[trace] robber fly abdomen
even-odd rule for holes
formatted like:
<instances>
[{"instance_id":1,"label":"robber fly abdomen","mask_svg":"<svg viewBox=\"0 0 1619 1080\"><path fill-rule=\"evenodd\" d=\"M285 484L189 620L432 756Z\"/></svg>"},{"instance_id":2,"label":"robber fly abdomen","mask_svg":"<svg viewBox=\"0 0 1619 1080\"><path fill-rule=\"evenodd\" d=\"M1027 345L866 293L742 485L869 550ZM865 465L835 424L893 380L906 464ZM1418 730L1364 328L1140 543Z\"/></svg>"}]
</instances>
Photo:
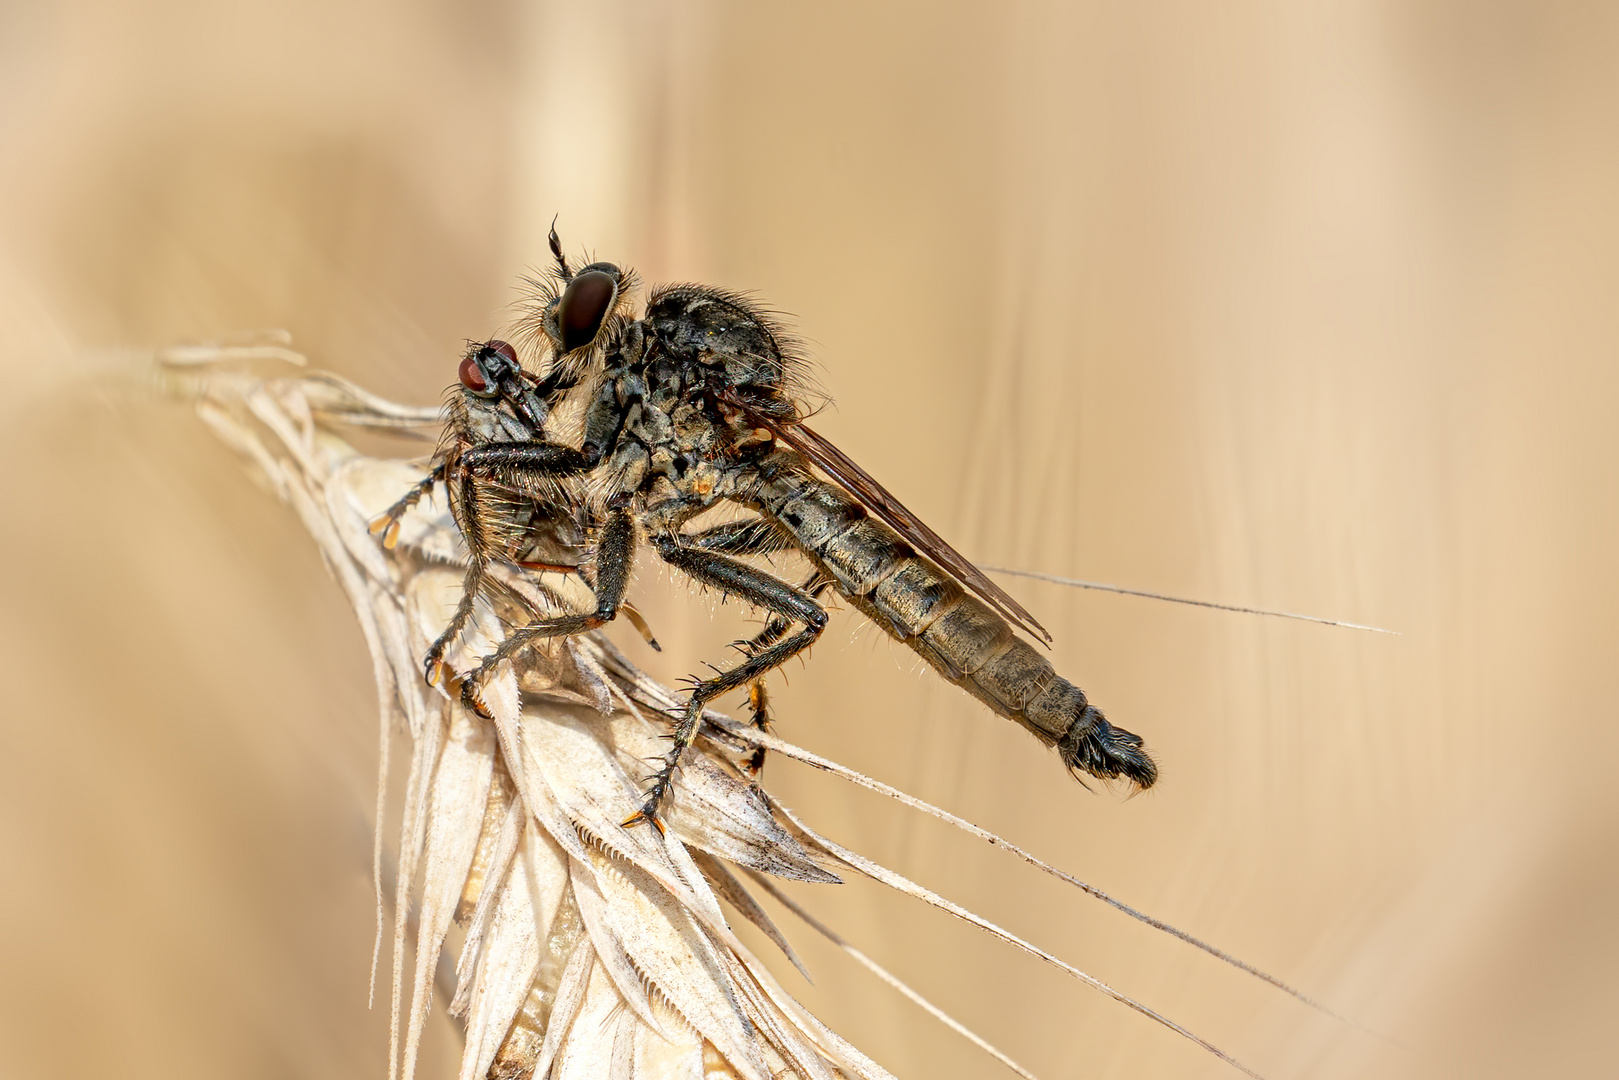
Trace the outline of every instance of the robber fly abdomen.
<instances>
[{"instance_id":1,"label":"robber fly abdomen","mask_svg":"<svg viewBox=\"0 0 1619 1080\"><path fill-rule=\"evenodd\" d=\"M1123 777L1146 788L1156 780L1156 768L1136 735L1112 726L1078 687L1059 676L1040 652L1016 635L1006 620L963 588L837 487L791 468L758 489L759 508L777 521L846 599L894 637L910 646L944 677L973 695L999 714L1020 723L1044 743L1056 747L1068 768L1106 778Z\"/></svg>"}]
</instances>

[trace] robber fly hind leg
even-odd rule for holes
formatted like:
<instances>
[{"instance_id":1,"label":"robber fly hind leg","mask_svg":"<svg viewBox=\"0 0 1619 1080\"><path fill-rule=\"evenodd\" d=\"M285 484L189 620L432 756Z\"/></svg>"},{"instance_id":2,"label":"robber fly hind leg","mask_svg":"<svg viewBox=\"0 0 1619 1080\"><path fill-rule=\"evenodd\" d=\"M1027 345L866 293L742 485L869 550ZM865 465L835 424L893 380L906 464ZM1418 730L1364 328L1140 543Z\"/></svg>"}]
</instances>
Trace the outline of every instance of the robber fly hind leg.
<instances>
[{"instance_id":1,"label":"robber fly hind leg","mask_svg":"<svg viewBox=\"0 0 1619 1080\"><path fill-rule=\"evenodd\" d=\"M494 667L536 639L571 636L595 629L616 618L622 606L634 558L634 528L631 515L621 507L610 512L599 535L593 576L597 605L594 612L547 618L513 631L464 678L461 691L464 704L486 718L491 716L479 699L477 691L482 681Z\"/></svg>"},{"instance_id":2,"label":"robber fly hind leg","mask_svg":"<svg viewBox=\"0 0 1619 1080\"><path fill-rule=\"evenodd\" d=\"M719 524L692 534L678 534L680 547L721 555L767 556L795 549L791 542L774 523L760 516ZM731 646L748 656L780 639L792 625L791 619L772 613L761 631L752 637L733 642ZM826 586L814 587L822 578L817 570L800 588L818 598Z\"/></svg>"},{"instance_id":3,"label":"robber fly hind leg","mask_svg":"<svg viewBox=\"0 0 1619 1080\"><path fill-rule=\"evenodd\" d=\"M680 536L687 546L715 553L735 555L768 555L793 549L792 543L773 522L760 516L721 524L694 534ZM773 612L757 635L731 643L745 656L749 657L780 640L792 626L792 619ZM768 690L764 676L760 676L749 685L748 696L752 726L763 732L768 731L772 720ZM816 570L798 588L816 601L833 585L832 581ZM746 767L750 778L757 783L767 756L766 750L760 745L748 756Z\"/></svg>"},{"instance_id":4,"label":"robber fly hind leg","mask_svg":"<svg viewBox=\"0 0 1619 1080\"><path fill-rule=\"evenodd\" d=\"M672 736L673 744L660 770L654 775L641 808L625 822L626 826L646 821L659 826L657 815L682 754L696 738L704 703L722 694L750 684L814 643L828 622L825 610L804 591L752 567L722 556L684 546L672 538L655 536L653 542L662 559L692 579L804 625L802 630L757 652L733 669L695 683Z\"/></svg>"},{"instance_id":5,"label":"robber fly hind leg","mask_svg":"<svg viewBox=\"0 0 1619 1080\"><path fill-rule=\"evenodd\" d=\"M793 618L773 613L759 632L752 637L733 642L733 646L745 655L750 656L780 640L792 626ZM823 595L832 588L833 582L818 570L811 573L797 588L818 602Z\"/></svg>"},{"instance_id":6,"label":"robber fly hind leg","mask_svg":"<svg viewBox=\"0 0 1619 1080\"><path fill-rule=\"evenodd\" d=\"M750 638L732 643L745 656L751 656L780 640L792 626L792 619L772 613L759 633ZM761 676L749 686L749 706L752 725L762 732L767 732L773 719L765 679ZM818 571L812 572L798 588L816 601L833 586L833 582ZM759 746L748 756L747 767L750 778L757 783L767 756L766 748Z\"/></svg>"}]
</instances>

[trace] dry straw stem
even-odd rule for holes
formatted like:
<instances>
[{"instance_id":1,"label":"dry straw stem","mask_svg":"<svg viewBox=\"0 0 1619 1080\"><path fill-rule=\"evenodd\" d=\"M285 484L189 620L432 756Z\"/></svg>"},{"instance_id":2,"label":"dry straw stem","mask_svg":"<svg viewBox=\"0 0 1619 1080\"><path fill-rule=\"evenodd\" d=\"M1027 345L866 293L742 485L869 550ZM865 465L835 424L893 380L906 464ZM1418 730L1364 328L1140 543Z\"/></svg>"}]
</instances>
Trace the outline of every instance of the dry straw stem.
<instances>
[{"instance_id":1,"label":"dry straw stem","mask_svg":"<svg viewBox=\"0 0 1619 1080\"><path fill-rule=\"evenodd\" d=\"M720 901L755 926L802 972L791 946L741 880L751 880L882 978L1022 1077L1030 1072L936 1008L782 893L771 877L831 885L846 871L860 873L969 921L1163 1024L1249 1075L1256 1075L1207 1041L1045 951L820 835L763 792L741 765L758 744L908 801L1099 896L1097 891L994 836L844 768L713 713L678 776L664 834L620 826L636 809L647 762L660 756L677 696L636 669L604 636L588 634L523 650L487 684L484 697L495 718L485 722L421 679L420 659L457 601L465 552L446 505L430 497L404 519L395 548L383 549L368 524L425 472L424 462L366 457L345 438L345 429L376 428L432 439L441 421L437 409L396 405L328 373L287 371L303 359L276 339L235 347L187 346L159 354L161 376L303 521L354 608L370 651L382 727L375 857L379 946L391 927L393 1042L389 1077L413 1077L426 1017L435 994L464 1027L461 1078L737 1077L752 1080L888 1077L888 1073L808 1014L734 934ZM497 572L518 602L486 604L450 665L465 671L523 610L560 611L590 599L569 580L510 567ZM391 736L403 730L411 746L395 874L385 874L382 838ZM434 980L453 921L465 932L452 980ZM407 939L413 931L415 962L406 976ZM393 880L391 905L384 901L383 879Z\"/></svg>"}]
</instances>

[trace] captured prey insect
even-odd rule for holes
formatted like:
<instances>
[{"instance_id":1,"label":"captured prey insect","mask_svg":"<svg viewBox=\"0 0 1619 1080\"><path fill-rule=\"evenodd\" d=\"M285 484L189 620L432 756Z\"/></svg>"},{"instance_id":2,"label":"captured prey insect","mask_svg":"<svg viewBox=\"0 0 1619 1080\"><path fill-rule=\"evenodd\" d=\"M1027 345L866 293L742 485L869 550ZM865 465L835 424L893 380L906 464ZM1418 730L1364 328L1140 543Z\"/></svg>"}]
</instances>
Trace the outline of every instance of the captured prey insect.
<instances>
[{"instance_id":1,"label":"captured prey insect","mask_svg":"<svg viewBox=\"0 0 1619 1080\"><path fill-rule=\"evenodd\" d=\"M814 643L828 621L819 599L830 587L947 678L1057 750L1070 770L1149 787L1158 774L1139 737L1114 726L1013 627L1048 643L1051 637L1027 611L916 517L842 452L806 426L800 402L804 361L780 327L745 298L707 285L674 285L653 290L640 318L629 311L634 275L604 261L571 270L554 231L549 238L556 265L534 306L533 333L552 358L543 378L523 370L515 349L500 340L474 345L462 361L450 404L450 424L432 473L375 525L384 532L434 483L443 481L470 555L461 605L424 660L429 682L442 675L444 652L468 624L493 559L524 562L555 521L557 505L579 505L578 526L595 534L593 565L585 572L597 599L594 612L540 618L513 631L460 682L463 699L482 712L477 687L495 666L531 641L592 631L621 612L639 538L685 576L769 612L763 631L739 645L745 658L733 668L693 683L667 755L630 822L654 822L684 750L695 740L704 703L757 681ZM814 570L796 586L737 558L791 551L803 555ZM546 425L560 404L574 398L583 411L580 445L560 441ZM752 512L740 520L686 532L693 519L723 501Z\"/></svg>"}]
</instances>

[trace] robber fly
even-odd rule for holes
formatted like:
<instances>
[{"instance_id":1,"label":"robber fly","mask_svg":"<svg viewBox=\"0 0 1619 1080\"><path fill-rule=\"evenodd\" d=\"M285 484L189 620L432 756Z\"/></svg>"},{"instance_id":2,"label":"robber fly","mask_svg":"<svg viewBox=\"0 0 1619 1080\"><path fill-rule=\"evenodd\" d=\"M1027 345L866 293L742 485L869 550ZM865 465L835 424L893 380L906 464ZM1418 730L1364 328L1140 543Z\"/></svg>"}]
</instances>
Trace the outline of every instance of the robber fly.
<instances>
[{"instance_id":1,"label":"robber fly","mask_svg":"<svg viewBox=\"0 0 1619 1080\"><path fill-rule=\"evenodd\" d=\"M630 821L655 823L682 754L695 740L704 703L732 690L750 686L816 641L829 618L818 599L830 588L920 655L947 679L1056 748L1070 770L1149 787L1158 773L1138 736L1114 726L1016 630L1047 643L1051 636L1024 608L910 512L860 467L804 423L801 388L805 363L784 331L747 299L707 285L674 285L653 290L640 317L631 315L632 273L601 261L571 270L554 230L549 237L555 266L533 307L533 336L552 356L543 378L524 370L513 347L497 340L474 345L462 360L451 400L449 434L430 475L376 524L384 532L434 483L443 482L470 554L464 593L452 621L423 661L430 684L443 676L443 654L467 625L494 559L517 561L535 545L534 523L554 521L556 505L583 502L579 525L597 538L587 579L597 600L591 612L545 617L516 629L460 681L462 700L482 713L477 687L496 665L533 641L595 630L626 610L624 595L640 540L689 578L769 612L763 631L740 645L743 661L694 685L673 731L673 744ZM737 558L798 551L814 570L797 586ZM565 399L583 406L582 436L577 446L554 437L546 422ZM752 512L742 520L686 531L693 519L721 502Z\"/></svg>"}]
</instances>

